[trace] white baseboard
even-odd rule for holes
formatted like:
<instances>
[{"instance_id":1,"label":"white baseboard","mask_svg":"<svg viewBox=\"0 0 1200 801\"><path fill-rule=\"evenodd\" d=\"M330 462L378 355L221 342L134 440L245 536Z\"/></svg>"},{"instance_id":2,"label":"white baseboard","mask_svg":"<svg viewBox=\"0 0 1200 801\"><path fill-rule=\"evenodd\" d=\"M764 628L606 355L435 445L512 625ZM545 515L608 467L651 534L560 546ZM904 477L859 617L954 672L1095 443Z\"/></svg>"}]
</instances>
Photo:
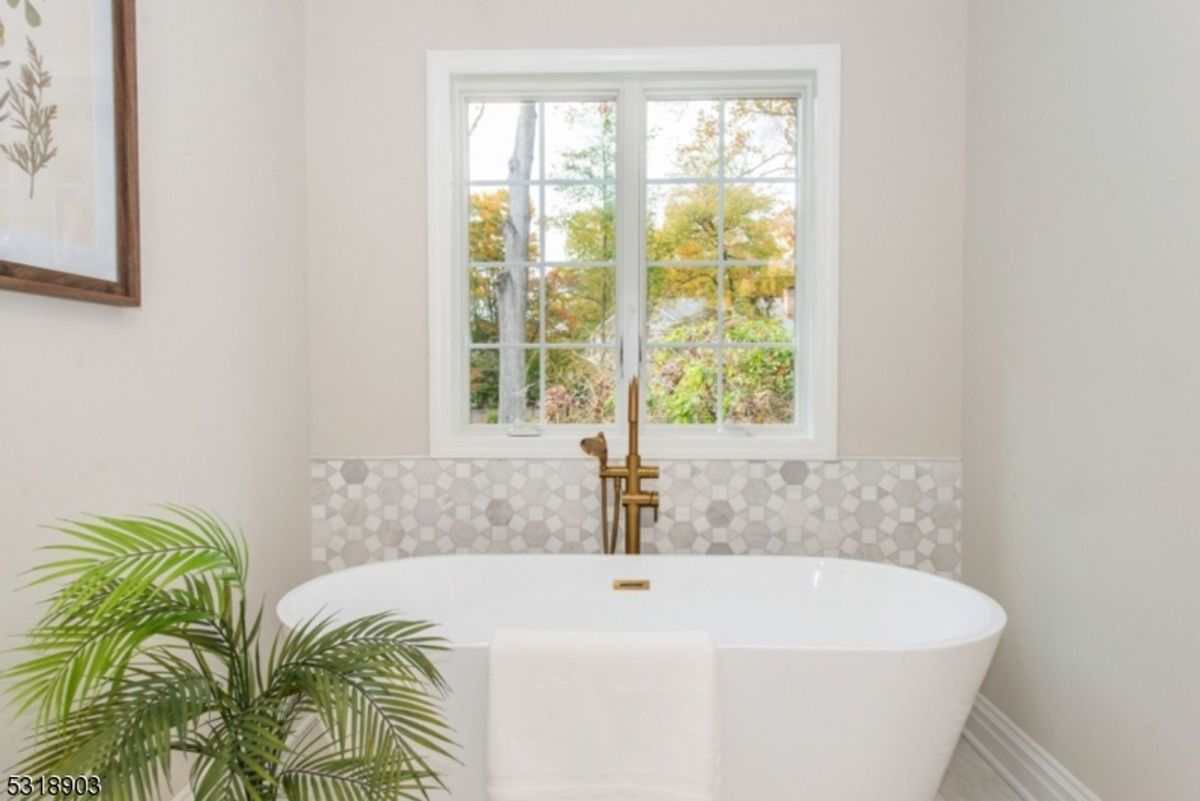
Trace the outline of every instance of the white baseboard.
<instances>
[{"instance_id":1,"label":"white baseboard","mask_svg":"<svg viewBox=\"0 0 1200 801\"><path fill-rule=\"evenodd\" d=\"M1098 797L985 697L979 695L964 730L964 737L1005 780L1024 801L1101 801Z\"/></svg>"}]
</instances>

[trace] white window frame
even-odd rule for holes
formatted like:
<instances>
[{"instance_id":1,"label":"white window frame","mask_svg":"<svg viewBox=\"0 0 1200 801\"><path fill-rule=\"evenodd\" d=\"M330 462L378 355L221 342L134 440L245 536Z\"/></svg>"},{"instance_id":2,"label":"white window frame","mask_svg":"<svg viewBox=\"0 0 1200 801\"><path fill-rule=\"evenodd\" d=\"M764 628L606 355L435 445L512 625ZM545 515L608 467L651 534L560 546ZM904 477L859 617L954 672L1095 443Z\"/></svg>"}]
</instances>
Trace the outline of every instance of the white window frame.
<instances>
[{"instance_id":1,"label":"white window frame","mask_svg":"<svg viewBox=\"0 0 1200 801\"><path fill-rule=\"evenodd\" d=\"M429 51L427 108L430 452L437 457L579 457L578 439L603 428L617 454L625 449L625 386L617 387L617 423L604 425L558 425L539 431L469 423L467 375L467 280L465 244L466 207L462 200L464 157L461 134L463 97L491 83L511 91L522 80L560 76L564 92L573 97L609 90L618 96L618 142L641 136L642 110L637 103L621 102L631 91L642 97L661 87L656 81L669 75L671 94L690 83L695 90L736 88L739 83L760 90L804 83L808 112L803 119L812 142L804 202L809 203L804 252L797 251L797 298L807 298L807 305L796 309L797 324L803 323L795 345L807 356L808 376L796 373L796 393L812 391L801 407L809 417L794 426L711 427L643 425L642 450L652 458L760 458L829 459L837 457L840 72L840 45L792 46L586 50L523 50ZM645 247L640 225L620 224L635 217L619 213L617 237L621 369L624 376L638 375L642 354ZM617 154L617 205L636 204L643 220L642 155Z\"/></svg>"}]
</instances>

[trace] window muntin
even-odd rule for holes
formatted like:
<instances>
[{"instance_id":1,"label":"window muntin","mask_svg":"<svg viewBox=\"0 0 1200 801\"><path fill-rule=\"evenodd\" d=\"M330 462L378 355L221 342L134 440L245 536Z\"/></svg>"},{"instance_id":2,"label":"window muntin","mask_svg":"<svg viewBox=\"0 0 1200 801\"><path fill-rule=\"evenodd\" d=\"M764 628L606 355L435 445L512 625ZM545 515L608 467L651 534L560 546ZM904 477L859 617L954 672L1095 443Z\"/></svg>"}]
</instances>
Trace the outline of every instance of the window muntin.
<instances>
[{"instance_id":1,"label":"window muntin","mask_svg":"<svg viewBox=\"0 0 1200 801\"><path fill-rule=\"evenodd\" d=\"M470 423L528 430L531 425L604 424L616 421L618 320L615 215L616 149L616 100L544 99L529 96L516 100L466 100L467 261L470 344L468 392Z\"/></svg>"},{"instance_id":2,"label":"window muntin","mask_svg":"<svg viewBox=\"0 0 1200 801\"><path fill-rule=\"evenodd\" d=\"M796 248L801 184L800 164L800 96L732 96L649 99L646 105L646 280L644 340L648 372L647 419L655 424L728 426L795 425L798 418L796 384L798 354L794 302L797 274Z\"/></svg>"}]
</instances>

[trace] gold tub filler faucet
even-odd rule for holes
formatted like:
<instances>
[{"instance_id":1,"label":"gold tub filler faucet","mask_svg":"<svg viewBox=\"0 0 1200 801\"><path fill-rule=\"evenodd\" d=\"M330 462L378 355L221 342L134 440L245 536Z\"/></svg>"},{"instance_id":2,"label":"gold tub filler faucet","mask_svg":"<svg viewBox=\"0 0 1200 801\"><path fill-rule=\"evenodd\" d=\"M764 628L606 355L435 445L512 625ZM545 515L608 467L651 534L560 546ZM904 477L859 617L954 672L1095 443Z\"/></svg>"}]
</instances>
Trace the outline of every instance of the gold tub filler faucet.
<instances>
[{"instance_id":1,"label":"gold tub filler faucet","mask_svg":"<svg viewBox=\"0 0 1200 801\"><path fill-rule=\"evenodd\" d=\"M615 553L619 533L620 507L624 505L626 522L625 539L625 553L630 554L641 554L641 507L653 508L655 522L658 518L659 496L657 492L644 490L641 485L642 479L658 479L659 467L643 465L639 451L638 426L638 413L639 405L638 380L635 376L630 382L628 406L628 431L629 451L623 467L609 467L608 462L608 445L603 431L580 442L583 452L598 459L601 484L602 533L604 554ZM611 479L613 486L613 517L610 530L608 515L608 483Z\"/></svg>"}]
</instances>

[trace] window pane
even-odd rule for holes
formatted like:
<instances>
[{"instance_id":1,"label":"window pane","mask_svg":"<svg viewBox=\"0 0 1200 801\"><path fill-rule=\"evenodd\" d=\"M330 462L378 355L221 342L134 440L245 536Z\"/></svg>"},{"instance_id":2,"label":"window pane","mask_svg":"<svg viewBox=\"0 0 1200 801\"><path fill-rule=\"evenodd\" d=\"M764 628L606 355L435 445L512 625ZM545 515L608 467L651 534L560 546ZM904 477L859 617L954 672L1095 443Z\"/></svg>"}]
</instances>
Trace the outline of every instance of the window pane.
<instances>
[{"instance_id":1,"label":"window pane","mask_svg":"<svg viewBox=\"0 0 1200 801\"><path fill-rule=\"evenodd\" d=\"M730 259L753 260L790 260L794 257L796 235L795 220L796 183L742 184L727 184L725 191L724 216L724 257Z\"/></svg>"},{"instance_id":2,"label":"window pane","mask_svg":"<svg viewBox=\"0 0 1200 801\"><path fill-rule=\"evenodd\" d=\"M615 341L616 325L616 284L615 269L607 267L576 268L572 267L551 267L546 271L546 337L548 342L607 343Z\"/></svg>"},{"instance_id":3,"label":"window pane","mask_svg":"<svg viewBox=\"0 0 1200 801\"><path fill-rule=\"evenodd\" d=\"M531 138L532 150L529 174L525 179L537 179L540 175L540 146L536 103L509 102L490 102L483 103L468 103L466 117L468 132L468 181L509 181L510 163L520 133ZM527 112L523 117L522 110L527 106Z\"/></svg>"},{"instance_id":4,"label":"window pane","mask_svg":"<svg viewBox=\"0 0 1200 801\"><path fill-rule=\"evenodd\" d=\"M719 133L719 103L715 100L665 100L646 103L647 125L647 174L650 179L716 177L718 173Z\"/></svg>"},{"instance_id":5,"label":"window pane","mask_svg":"<svg viewBox=\"0 0 1200 801\"><path fill-rule=\"evenodd\" d=\"M714 185L685 184L649 186L647 190L647 256L650 261L711 261L717 258L718 187Z\"/></svg>"},{"instance_id":6,"label":"window pane","mask_svg":"<svg viewBox=\"0 0 1200 801\"><path fill-rule=\"evenodd\" d=\"M789 348L751 348L747 349L726 349L723 354L724 373L723 416L726 422L742 425L789 424L794 423L794 379L793 350Z\"/></svg>"},{"instance_id":7,"label":"window pane","mask_svg":"<svg viewBox=\"0 0 1200 801\"><path fill-rule=\"evenodd\" d=\"M509 222L510 206L510 192L508 187L475 187L469 192L470 214L468 236L468 259L473 262L518 261L536 260L538 256L536 213L537 192L527 194L528 216L512 223L524 227L526 235L511 241L506 237L505 226ZM520 187L515 191L518 196L525 195L529 187Z\"/></svg>"},{"instance_id":8,"label":"window pane","mask_svg":"<svg viewBox=\"0 0 1200 801\"><path fill-rule=\"evenodd\" d=\"M717 269L706 267L651 267L647 273L648 306L646 314L648 339L652 342L710 342L716 340L717 304Z\"/></svg>"},{"instance_id":9,"label":"window pane","mask_svg":"<svg viewBox=\"0 0 1200 801\"><path fill-rule=\"evenodd\" d=\"M725 289L723 302L725 306L725 339L738 342L789 342L793 341L794 321L795 271L791 266L763 266L759 267L727 267L725 273Z\"/></svg>"},{"instance_id":10,"label":"window pane","mask_svg":"<svg viewBox=\"0 0 1200 801\"><path fill-rule=\"evenodd\" d=\"M616 103L611 101L595 102L548 102L544 103L546 147L546 178L552 180L570 179L575 180L614 181L616 169Z\"/></svg>"},{"instance_id":11,"label":"window pane","mask_svg":"<svg viewBox=\"0 0 1200 801\"><path fill-rule=\"evenodd\" d=\"M647 362L649 384L646 402L647 418L653 423L688 424L712 424L716 422L717 394L717 360L715 350L708 348L686 349L652 349L648 351Z\"/></svg>"},{"instance_id":12,"label":"window pane","mask_svg":"<svg viewBox=\"0 0 1200 801\"><path fill-rule=\"evenodd\" d=\"M795 98L767 98L725 100L726 142L726 177L794 177L796 173L797 102Z\"/></svg>"},{"instance_id":13,"label":"window pane","mask_svg":"<svg viewBox=\"0 0 1200 801\"><path fill-rule=\"evenodd\" d=\"M469 277L471 342L476 343L507 343L536 342L539 338L539 316L540 312L538 274L536 268L514 267L471 267ZM516 326L501 325L502 320L523 318L525 322L523 329ZM524 296L514 297L511 288L523 284L525 288Z\"/></svg>"},{"instance_id":14,"label":"window pane","mask_svg":"<svg viewBox=\"0 0 1200 801\"><path fill-rule=\"evenodd\" d=\"M517 348L503 348L484 350L472 349L470 356L470 379L469 394L471 423L506 424L520 421L537 422L539 418L538 406L540 378L538 350Z\"/></svg>"},{"instance_id":15,"label":"window pane","mask_svg":"<svg viewBox=\"0 0 1200 801\"><path fill-rule=\"evenodd\" d=\"M616 382L614 349L553 349L546 351L547 369L545 402L547 422L561 424L602 423L615 421L615 406L614 391Z\"/></svg>"},{"instance_id":16,"label":"window pane","mask_svg":"<svg viewBox=\"0 0 1200 801\"><path fill-rule=\"evenodd\" d=\"M615 252L614 189L610 186L575 185L566 187L546 186L546 259L550 261L612 261Z\"/></svg>"}]
</instances>

